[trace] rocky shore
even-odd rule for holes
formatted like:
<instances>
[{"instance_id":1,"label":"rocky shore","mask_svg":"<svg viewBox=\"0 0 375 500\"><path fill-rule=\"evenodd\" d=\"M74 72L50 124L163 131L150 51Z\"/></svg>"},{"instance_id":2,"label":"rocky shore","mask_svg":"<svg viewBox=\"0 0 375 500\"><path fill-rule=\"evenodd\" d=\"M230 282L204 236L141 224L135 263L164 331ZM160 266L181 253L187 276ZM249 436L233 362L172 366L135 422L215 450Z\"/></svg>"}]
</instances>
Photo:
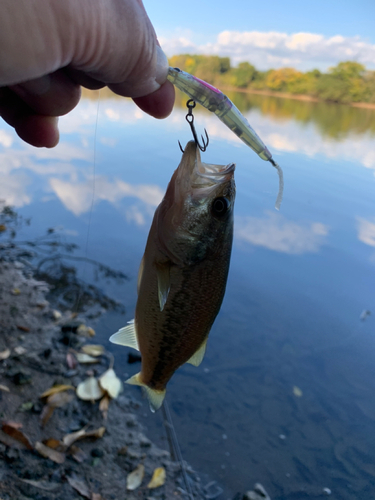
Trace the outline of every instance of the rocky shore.
<instances>
[{"instance_id":1,"label":"rocky shore","mask_svg":"<svg viewBox=\"0 0 375 500\"><path fill-rule=\"evenodd\" d=\"M212 500L222 497L220 487L213 481L205 485L196 473L186 463L184 474L180 463L172 460L169 452L156 447L144 433L137 416L139 404L124 391L99 389L99 395L95 396L96 382L92 399L81 399L86 396L76 389L83 381L98 381L113 365L112 355L104 350L97 353L87 346L95 345L94 333L85 320L68 312L62 315L47 301L48 286L25 273L23 265L17 262L0 262L0 500L77 500L84 497L93 500L128 499L188 499L186 480L194 498ZM258 484L253 491L235 496L236 500L248 499L263 500L269 498ZM91 355L80 356L85 349L96 357L87 363Z\"/></svg>"}]
</instances>

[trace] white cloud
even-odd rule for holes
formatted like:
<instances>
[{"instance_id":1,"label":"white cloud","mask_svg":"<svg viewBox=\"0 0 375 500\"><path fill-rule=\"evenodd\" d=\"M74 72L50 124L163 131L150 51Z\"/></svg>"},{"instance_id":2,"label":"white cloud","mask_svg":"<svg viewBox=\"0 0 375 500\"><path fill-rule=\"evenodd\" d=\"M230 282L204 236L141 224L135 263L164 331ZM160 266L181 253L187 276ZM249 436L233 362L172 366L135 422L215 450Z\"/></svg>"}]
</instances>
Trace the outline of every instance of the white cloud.
<instances>
[{"instance_id":1,"label":"white cloud","mask_svg":"<svg viewBox=\"0 0 375 500\"><path fill-rule=\"evenodd\" d=\"M0 200L4 200L6 204L18 208L23 206L29 204L31 200L30 196L26 192L27 186L29 185L30 181L29 177L22 173L15 173L11 174L1 175L0 192Z\"/></svg>"},{"instance_id":2,"label":"white cloud","mask_svg":"<svg viewBox=\"0 0 375 500\"><path fill-rule=\"evenodd\" d=\"M323 243L328 233L328 227L322 223L316 222L303 225L289 221L280 214L276 214L267 212L265 217L260 218L256 217L237 217L235 225L235 239L244 241L253 245L267 248L274 251L291 254L299 254L317 252Z\"/></svg>"},{"instance_id":3,"label":"white cloud","mask_svg":"<svg viewBox=\"0 0 375 500\"><path fill-rule=\"evenodd\" d=\"M370 246L375 247L375 220L371 221L362 218L358 218L358 239L362 242Z\"/></svg>"},{"instance_id":4,"label":"white cloud","mask_svg":"<svg viewBox=\"0 0 375 500\"><path fill-rule=\"evenodd\" d=\"M223 31L217 35L216 43L197 44L185 37L167 38L160 39L163 49L169 56L184 53L210 54L231 57L233 65L243 61L249 61L258 68L263 70L275 67L290 65L302 70L311 69L315 67L325 70L330 66L334 65L341 61L349 59L365 64L369 68L375 69L375 45L366 41L359 36L349 37L344 37L340 35L329 37L314 33L294 33L290 34L278 32L247 32Z\"/></svg>"},{"instance_id":5,"label":"white cloud","mask_svg":"<svg viewBox=\"0 0 375 500\"><path fill-rule=\"evenodd\" d=\"M11 134L6 132L5 130L0 130L0 143L3 147L8 148L12 146L13 142L13 138Z\"/></svg>"},{"instance_id":6,"label":"white cloud","mask_svg":"<svg viewBox=\"0 0 375 500\"><path fill-rule=\"evenodd\" d=\"M105 177L96 177L95 182L95 202L102 201L107 201L113 204L117 203L125 197L133 197L143 202L146 206L146 211L148 212L147 207L156 207L160 202L164 194L160 187L156 185L133 185L118 179L114 179L110 181ZM93 198L93 187L92 180L88 179L82 182L69 182L55 177L50 179L50 185L52 189L67 209L77 215L84 213L90 210ZM134 211L128 214L130 218L142 224L139 217Z\"/></svg>"}]
</instances>

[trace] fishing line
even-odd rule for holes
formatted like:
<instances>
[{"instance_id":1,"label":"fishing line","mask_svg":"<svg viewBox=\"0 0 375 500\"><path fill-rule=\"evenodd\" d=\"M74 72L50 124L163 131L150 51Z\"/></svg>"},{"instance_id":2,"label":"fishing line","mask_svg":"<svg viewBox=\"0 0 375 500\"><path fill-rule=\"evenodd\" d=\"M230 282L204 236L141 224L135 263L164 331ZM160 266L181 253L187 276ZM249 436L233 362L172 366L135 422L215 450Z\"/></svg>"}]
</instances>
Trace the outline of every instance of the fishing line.
<instances>
[{"instance_id":1,"label":"fishing line","mask_svg":"<svg viewBox=\"0 0 375 500\"><path fill-rule=\"evenodd\" d=\"M172 450L172 454L176 457L180 464L183 477L185 483L186 491L190 499L192 500L194 499L193 494L183 459L180 447L178 441L177 436L172 420L171 415L168 403L165 397L162 409L164 420L164 425L166 430L168 441Z\"/></svg>"},{"instance_id":2,"label":"fishing line","mask_svg":"<svg viewBox=\"0 0 375 500\"><path fill-rule=\"evenodd\" d=\"M84 261L82 272L82 279L84 282L86 271L88 254L88 250L90 234L91 223L96 191L96 170L97 148L97 137L98 123L100 103L100 89L98 92L97 110L94 133L94 149L93 154L92 177L92 196L90 209L89 214L89 218L87 231L86 236L85 248L83 261ZM75 305L73 308L74 313L78 315L79 309L79 302L84 292L79 287ZM70 335L69 346L70 347L72 337Z\"/></svg>"}]
</instances>

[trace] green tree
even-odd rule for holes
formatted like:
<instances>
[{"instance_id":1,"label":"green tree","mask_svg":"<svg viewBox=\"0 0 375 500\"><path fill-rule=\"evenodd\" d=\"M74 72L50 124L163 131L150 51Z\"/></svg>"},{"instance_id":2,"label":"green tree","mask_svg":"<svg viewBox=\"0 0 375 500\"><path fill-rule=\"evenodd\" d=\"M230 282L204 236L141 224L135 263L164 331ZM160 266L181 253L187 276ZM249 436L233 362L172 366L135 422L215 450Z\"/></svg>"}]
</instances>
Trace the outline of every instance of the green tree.
<instances>
[{"instance_id":1,"label":"green tree","mask_svg":"<svg viewBox=\"0 0 375 500\"><path fill-rule=\"evenodd\" d=\"M256 70L254 66L247 62L243 62L238 65L238 67L233 69L231 73L232 79L231 77L232 85L240 88L244 88L248 86L253 80L255 76Z\"/></svg>"}]
</instances>

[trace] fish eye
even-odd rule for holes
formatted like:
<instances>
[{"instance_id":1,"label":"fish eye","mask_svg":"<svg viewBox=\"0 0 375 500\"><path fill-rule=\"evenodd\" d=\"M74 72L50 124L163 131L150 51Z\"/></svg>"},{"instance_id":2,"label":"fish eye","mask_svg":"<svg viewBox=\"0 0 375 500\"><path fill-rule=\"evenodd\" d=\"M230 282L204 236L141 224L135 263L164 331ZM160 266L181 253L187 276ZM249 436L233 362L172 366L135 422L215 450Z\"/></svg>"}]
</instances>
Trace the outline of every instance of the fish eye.
<instances>
[{"instance_id":1,"label":"fish eye","mask_svg":"<svg viewBox=\"0 0 375 500\"><path fill-rule=\"evenodd\" d=\"M226 214L229 209L230 205L230 201L227 198L223 197L218 197L213 201L212 206L212 211L213 215L217 217L221 217Z\"/></svg>"}]
</instances>

